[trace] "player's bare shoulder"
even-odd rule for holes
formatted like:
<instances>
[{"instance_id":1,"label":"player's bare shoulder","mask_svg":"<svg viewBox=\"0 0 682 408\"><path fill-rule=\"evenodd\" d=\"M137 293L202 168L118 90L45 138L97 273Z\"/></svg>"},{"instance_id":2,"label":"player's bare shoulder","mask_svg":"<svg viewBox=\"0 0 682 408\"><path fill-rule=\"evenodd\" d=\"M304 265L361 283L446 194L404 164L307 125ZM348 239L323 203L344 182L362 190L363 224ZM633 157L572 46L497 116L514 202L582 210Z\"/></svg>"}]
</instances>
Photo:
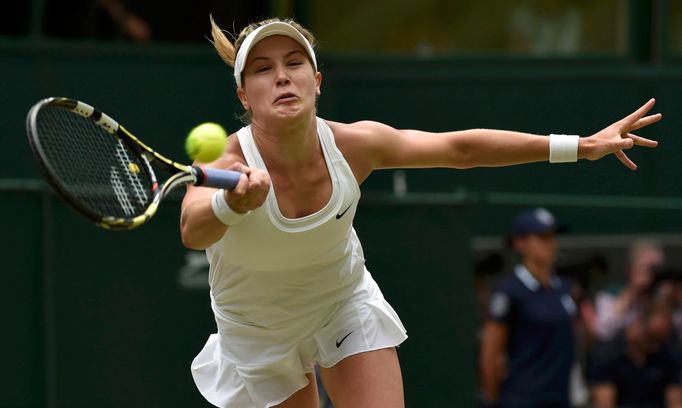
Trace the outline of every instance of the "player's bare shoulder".
<instances>
[{"instance_id":1,"label":"player's bare shoulder","mask_svg":"<svg viewBox=\"0 0 682 408\"><path fill-rule=\"evenodd\" d=\"M368 121L363 121L351 123L343 123L330 121L326 120L334 135L335 141L337 146L353 170L359 183L370 174L374 167L377 150L381 143L381 134L391 128L378 122Z\"/></svg>"},{"instance_id":2,"label":"player's bare shoulder","mask_svg":"<svg viewBox=\"0 0 682 408\"><path fill-rule=\"evenodd\" d=\"M381 123L373 121L362 121L351 123L343 123L326 120L332 131L336 140L337 145L344 154L346 149L353 151L360 150L364 150L368 149L377 142L377 136L391 128Z\"/></svg>"},{"instance_id":3,"label":"player's bare shoulder","mask_svg":"<svg viewBox=\"0 0 682 408\"><path fill-rule=\"evenodd\" d=\"M336 140L357 137L358 132L362 131L358 124L360 122L352 123L344 123L327 120L325 121L331 129Z\"/></svg>"}]
</instances>

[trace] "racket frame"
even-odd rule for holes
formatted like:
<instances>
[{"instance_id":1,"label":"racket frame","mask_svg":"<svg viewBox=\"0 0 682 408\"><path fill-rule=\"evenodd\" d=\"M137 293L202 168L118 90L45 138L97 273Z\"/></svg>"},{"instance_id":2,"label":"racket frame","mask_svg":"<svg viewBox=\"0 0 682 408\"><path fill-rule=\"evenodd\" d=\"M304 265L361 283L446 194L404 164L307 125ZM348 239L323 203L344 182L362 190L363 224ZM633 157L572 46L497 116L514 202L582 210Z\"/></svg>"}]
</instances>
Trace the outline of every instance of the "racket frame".
<instances>
[{"instance_id":1,"label":"racket frame","mask_svg":"<svg viewBox=\"0 0 682 408\"><path fill-rule=\"evenodd\" d=\"M160 154L148 146L108 115L83 102L64 97L51 97L42 100L35 104L29 111L26 124L29 143L40 165L42 171L49 183L60 196L78 211L101 227L107 229L121 229L126 230L136 228L150 219L157 212L160 201L176 188L190 184L201 185L206 177L202 168L195 166L180 164ZM40 142L37 130L37 115L42 108L49 105L55 105L69 110L74 113L91 120L108 133L117 138L140 157L145 166L142 170L148 174L152 182L151 191L152 197L144 213L131 217L102 216L89 209L71 195L56 174L50 163ZM171 175L160 187L153 168L152 163L160 167Z\"/></svg>"}]
</instances>

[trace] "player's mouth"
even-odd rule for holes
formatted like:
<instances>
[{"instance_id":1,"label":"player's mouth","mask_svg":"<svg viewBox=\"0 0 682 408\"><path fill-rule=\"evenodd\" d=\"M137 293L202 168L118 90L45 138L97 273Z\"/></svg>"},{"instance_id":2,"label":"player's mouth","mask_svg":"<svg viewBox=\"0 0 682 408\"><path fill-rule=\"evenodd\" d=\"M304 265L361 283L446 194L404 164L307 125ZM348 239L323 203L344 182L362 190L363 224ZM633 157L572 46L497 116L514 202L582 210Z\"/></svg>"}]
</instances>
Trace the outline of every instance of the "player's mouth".
<instances>
[{"instance_id":1,"label":"player's mouth","mask_svg":"<svg viewBox=\"0 0 682 408\"><path fill-rule=\"evenodd\" d=\"M297 99L296 95L292 93L283 93L276 98L274 102L275 104L279 104L288 103L293 101Z\"/></svg>"}]
</instances>

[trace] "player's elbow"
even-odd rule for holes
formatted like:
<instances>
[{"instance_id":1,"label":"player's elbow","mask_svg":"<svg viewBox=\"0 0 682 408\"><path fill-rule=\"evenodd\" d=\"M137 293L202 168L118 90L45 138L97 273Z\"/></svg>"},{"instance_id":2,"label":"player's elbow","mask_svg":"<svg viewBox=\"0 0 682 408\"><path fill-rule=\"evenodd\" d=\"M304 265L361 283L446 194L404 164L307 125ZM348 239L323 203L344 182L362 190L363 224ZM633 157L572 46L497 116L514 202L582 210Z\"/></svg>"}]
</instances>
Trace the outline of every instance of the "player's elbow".
<instances>
[{"instance_id":1,"label":"player's elbow","mask_svg":"<svg viewBox=\"0 0 682 408\"><path fill-rule=\"evenodd\" d=\"M207 244L201 240L197 233L196 235L190 231L188 231L186 227L181 227L181 241L184 246L189 249L196 250L203 250L207 248L211 244Z\"/></svg>"},{"instance_id":2,"label":"player's elbow","mask_svg":"<svg viewBox=\"0 0 682 408\"><path fill-rule=\"evenodd\" d=\"M210 246L210 243L206 243L202 233L197 228L188 218L184 212L181 216L180 229L181 237L181 241L184 246L189 249L196 250L203 250Z\"/></svg>"},{"instance_id":3,"label":"player's elbow","mask_svg":"<svg viewBox=\"0 0 682 408\"><path fill-rule=\"evenodd\" d=\"M457 169L467 169L472 168L477 166L475 155L473 153L473 149L465 143L457 142L453 142L449 151L449 157L447 158L448 166L449 167Z\"/></svg>"},{"instance_id":4,"label":"player's elbow","mask_svg":"<svg viewBox=\"0 0 682 408\"><path fill-rule=\"evenodd\" d=\"M220 240L227 230L227 226L214 220L209 221L203 220L195 220L199 223L194 223L190 221L182 220L181 223L181 242L186 248L196 250L204 250L216 242Z\"/></svg>"},{"instance_id":5,"label":"player's elbow","mask_svg":"<svg viewBox=\"0 0 682 408\"><path fill-rule=\"evenodd\" d=\"M467 169L491 165L486 157L490 147L486 146L482 143L483 139L481 136L483 129L472 129L472 130L456 132L452 135L448 151L449 155L448 159L451 167L459 169Z\"/></svg>"}]
</instances>

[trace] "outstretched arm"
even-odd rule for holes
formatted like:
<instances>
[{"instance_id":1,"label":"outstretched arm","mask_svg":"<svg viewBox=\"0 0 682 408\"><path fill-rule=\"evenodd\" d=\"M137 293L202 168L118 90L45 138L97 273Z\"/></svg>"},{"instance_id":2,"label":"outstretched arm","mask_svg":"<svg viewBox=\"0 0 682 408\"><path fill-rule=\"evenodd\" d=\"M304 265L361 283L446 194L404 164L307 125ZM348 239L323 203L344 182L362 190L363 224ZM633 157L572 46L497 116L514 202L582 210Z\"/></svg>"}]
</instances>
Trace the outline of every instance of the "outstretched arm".
<instances>
[{"instance_id":1,"label":"outstretched arm","mask_svg":"<svg viewBox=\"0 0 682 408\"><path fill-rule=\"evenodd\" d=\"M504 166L549 160L549 137L510 131L481 129L436 133L413 130L399 130L380 123L367 121L346 125L330 123L337 137L337 144L352 163L359 179L366 177L373 169L390 168L420 168L439 167L462 168ZM580 137L577 154L578 159L597 160L612 153L630 169L635 170L637 166L622 152L635 146L655 147L658 142L640 137L631 132L657 122L663 117L659 114L645 116L654 105L656 100L651 99L635 112L588 137Z\"/></svg>"}]
</instances>

